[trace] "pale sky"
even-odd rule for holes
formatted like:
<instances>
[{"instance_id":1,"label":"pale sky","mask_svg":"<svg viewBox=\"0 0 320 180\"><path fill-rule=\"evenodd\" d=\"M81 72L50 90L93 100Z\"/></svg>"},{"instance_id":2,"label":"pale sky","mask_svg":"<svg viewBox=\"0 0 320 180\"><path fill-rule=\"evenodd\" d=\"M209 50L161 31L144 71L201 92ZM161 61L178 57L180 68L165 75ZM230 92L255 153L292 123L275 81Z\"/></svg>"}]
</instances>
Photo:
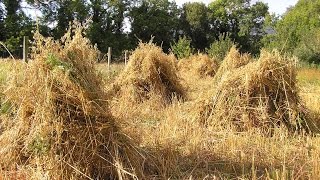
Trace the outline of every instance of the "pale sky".
<instances>
[{"instance_id":1,"label":"pale sky","mask_svg":"<svg viewBox=\"0 0 320 180\"><path fill-rule=\"evenodd\" d=\"M261 1L268 4L269 6L269 11L273 13L279 14L280 15L284 13L288 7L295 5L298 1L299 0L259 0ZM206 4L208 4L214 0L174 0L176 1L178 5L182 5L183 3L190 2L202 2ZM258 0L253 0L253 2L256 2Z\"/></svg>"}]
</instances>

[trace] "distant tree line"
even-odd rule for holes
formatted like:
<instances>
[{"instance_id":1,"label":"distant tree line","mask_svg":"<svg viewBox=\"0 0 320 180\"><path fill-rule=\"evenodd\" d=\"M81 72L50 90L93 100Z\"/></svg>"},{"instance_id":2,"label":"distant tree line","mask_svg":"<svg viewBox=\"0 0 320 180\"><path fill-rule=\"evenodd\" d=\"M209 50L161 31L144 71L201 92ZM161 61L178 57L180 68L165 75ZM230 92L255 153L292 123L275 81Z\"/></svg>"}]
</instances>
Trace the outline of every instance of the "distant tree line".
<instances>
[{"instance_id":1,"label":"distant tree line","mask_svg":"<svg viewBox=\"0 0 320 180\"><path fill-rule=\"evenodd\" d=\"M268 13L268 5L261 2L254 2L250 0L216 0L208 5L198 2L186 3L180 8L174 1L164 0L25 0L0 0L0 41L5 43L12 53L19 57L23 36L32 36L33 31L38 27L42 34L57 39L63 36L70 23L74 20L85 22L89 19L86 35L98 47L101 52L106 52L108 47L112 47L114 56L120 56L124 50L135 48L140 40L149 41L153 36L153 42L159 45L167 52L171 50L174 44L181 40L190 40L190 50L206 52L211 48L220 49L214 46L221 45L220 41L232 42L238 46L242 52L248 52L257 56L262 48L276 48L314 62L317 57L308 57L317 49L309 47L307 42L311 39L308 34L312 33L315 37L319 32L320 1L299 0L298 4L290 9L281 17ZM41 12L41 17L34 19L27 16L23 10L22 4ZM5 50L0 48L1 53Z\"/></svg>"},{"instance_id":2,"label":"distant tree line","mask_svg":"<svg viewBox=\"0 0 320 180\"><path fill-rule=\"evenodd\" d=\"M283 53L297 56L301 60L310 63L320 64L320 0L299 0L297 4L293 7L289 8L285 14L281 18L273 15L267 15L265 22L265 27L272 27L277 33L267 35L263 37L262 41L265 48L270 49L276 48Z\"/></svg>"}]
</instances>

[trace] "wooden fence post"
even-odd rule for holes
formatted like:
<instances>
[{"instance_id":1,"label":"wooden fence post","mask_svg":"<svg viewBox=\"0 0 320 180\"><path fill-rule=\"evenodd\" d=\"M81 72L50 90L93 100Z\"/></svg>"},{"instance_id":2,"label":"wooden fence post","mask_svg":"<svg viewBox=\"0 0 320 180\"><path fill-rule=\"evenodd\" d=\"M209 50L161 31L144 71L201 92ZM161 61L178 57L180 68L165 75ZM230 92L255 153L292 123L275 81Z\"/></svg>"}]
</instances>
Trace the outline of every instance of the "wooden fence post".
<instances>
[{"instance_id":1,"label":"wooden fence post","mask_svg":"<svg viewBox=\"0 0 320 180\"><path fill-rule=\"evenodd\" d=\"M127 57L128 59L127 55L128 51L126 49L125 51L125 65L127 65Z\"/></svg>"},{"instance_id":2,"label":"wooden fence post","mask_svg":"<svg viewBox=\"0 0 320 180\"><path fill-rule=\"evenodd\" d=\"M27 64L28 62L28 56L29 44L29 40L28 36L24 36L23 41L23 62L24 60Z\"/></svg>"},{"instance_id":3,"label":"wooden fence post","mask_svg":"<svg viewBox=\"0 0 320 180\"><path fill-rule=\"evenodd\" d=\"M111 57L111 51L112 51L111 47L108 47L108 71L110 71Z\"/></svg>"}]
</instances>

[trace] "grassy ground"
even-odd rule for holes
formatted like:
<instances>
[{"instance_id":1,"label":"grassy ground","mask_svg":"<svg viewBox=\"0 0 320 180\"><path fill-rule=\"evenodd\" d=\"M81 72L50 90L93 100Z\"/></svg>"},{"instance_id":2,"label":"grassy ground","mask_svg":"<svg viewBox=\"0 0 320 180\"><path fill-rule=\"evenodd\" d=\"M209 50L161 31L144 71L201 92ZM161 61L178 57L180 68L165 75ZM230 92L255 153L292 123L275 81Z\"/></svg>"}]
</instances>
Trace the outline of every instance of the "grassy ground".
<instances>
[{"instance_id":1,"label":"grassy ground","mask_svg":"<svg viewBox=\"0 0 320 180\"><path fill-rule=\"evenodd\" d=\"M158 169L162 170L163 177L157 177L160 179L320 179L320 137L316 136L302 135L295 135L289 134L285 129L278 129L272 137L267 137L256 132L250 132L236 133L223 129L219 130L202 127L193 121L193 117L189 112L194 102L184 102L174 101L171 105L154 109L148 104L144 104L134 107L117 107L113 101L112 113L118 118L127 119L122 128L131 134L135 132L135 138L140 142L141 146L151 153L159 164ZM307 68L303 68L298 71L298 83L300 90L300 95L307 108L311 111L315 119L320 119L320 70ZM112 65L110 71L108 71L106 64L99 64L96 68L105 80L106 86L110 84L124 67L122 64ZM5 89L5 85L10 72L11 63L6 61L0 61L0 94ZM209 85L207 80L202 85L204 89ZM199 81L197 87L201 85Z\"/></svg>"}]
</instances>

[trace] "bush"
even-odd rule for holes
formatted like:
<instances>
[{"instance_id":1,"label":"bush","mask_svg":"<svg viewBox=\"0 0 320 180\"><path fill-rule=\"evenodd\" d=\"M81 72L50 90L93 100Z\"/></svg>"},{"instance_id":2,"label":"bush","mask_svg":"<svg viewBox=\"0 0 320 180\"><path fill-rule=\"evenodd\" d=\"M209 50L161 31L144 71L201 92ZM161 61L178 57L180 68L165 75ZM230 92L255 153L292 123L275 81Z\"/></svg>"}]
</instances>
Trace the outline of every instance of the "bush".
<instances>
[{"instance_id":1,"label":"bush","mask_svg":"<svg viewBox=\"0 0 320 180\"><path fill-rule=\"evenodd\" d=\"M178 42L173 42L175 43L171 44L171 49L174 55L179 59L187 58L191 56L193 52L193 48L191 46L191 40L189 39L185 36L179 38Z\"/></svg>"},{"instance_id":2,"label":"bush","mask_svg":"<svg viewBox=\"0 0 320 180\"><path fill-rule=\"evenodd\" d=\"M206 50L208 54L211 58L215 57L216 58L220 61L224 60L223 59L229 51L232 46L236 44L230 39L230 38L228 34L221 34L218 39L211 44L209 49Z\"/></svg>"},{"instance_id":3,"label":"bush","mask_svg":"<svg viewBox=\"0 0 320 180\"><path fill-rule=\"evenodd\" d=\"M294 53L294 55L298 57L301 61L308 62L306 63L320 64L320 29L315 29L305 35L302 39L297 48L295 48Z\"/></svg>"}]
</instances>

